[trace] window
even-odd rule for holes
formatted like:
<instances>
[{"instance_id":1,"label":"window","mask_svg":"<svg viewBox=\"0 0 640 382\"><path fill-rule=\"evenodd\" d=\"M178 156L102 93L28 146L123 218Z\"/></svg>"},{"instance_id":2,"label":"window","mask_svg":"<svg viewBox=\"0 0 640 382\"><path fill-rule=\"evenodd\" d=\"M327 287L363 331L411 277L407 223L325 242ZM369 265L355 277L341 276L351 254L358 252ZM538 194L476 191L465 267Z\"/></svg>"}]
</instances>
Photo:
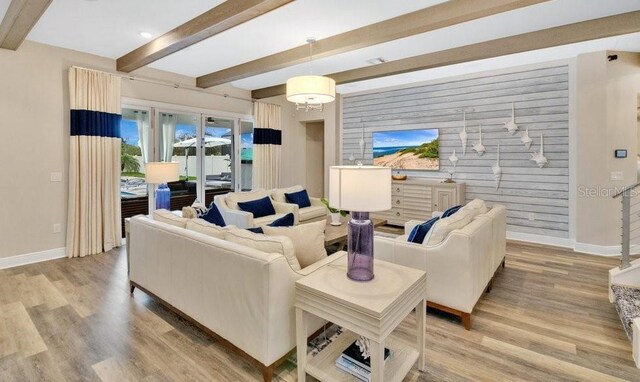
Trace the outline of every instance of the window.
<instances>
[{"instance_id":1,"label":"window","mask_svg":"<svg viewBox=\"0 0 640 382\"><path fill-rule=\"evenodd\" d=\"M126 199L138 197L147 195L147 184L145 183L144 164L151 159L150 142L150 112L147 110L123 108L122 112L121 131L122 138L121 155L121 198Z\"/></svg>"}]
</instances>

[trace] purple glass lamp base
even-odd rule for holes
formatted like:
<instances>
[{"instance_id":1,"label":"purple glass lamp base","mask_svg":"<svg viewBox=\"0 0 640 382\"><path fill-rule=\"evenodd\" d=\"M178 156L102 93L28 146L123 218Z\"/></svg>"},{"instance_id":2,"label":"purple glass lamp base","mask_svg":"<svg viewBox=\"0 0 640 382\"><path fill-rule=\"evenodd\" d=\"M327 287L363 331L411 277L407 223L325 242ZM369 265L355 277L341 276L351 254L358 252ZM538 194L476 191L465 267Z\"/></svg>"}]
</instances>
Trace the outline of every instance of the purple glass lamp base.
<instances>
[{"instance_id":1,"label":"purple glass lamp base","mask_svg":"<svg viewBox=\"0 0 640 382\"><path fill-rule=\"evenodd\" d=\"M170 204L171 194L167 184L162 182L157 188L155 192L155 199L156 209L165 209L170 210Z\"/></svg>"},{"instance_id":2,"label":"purple glass lamp base","mask_svg":"<svg viewBox=\"0 0 640 382\"><path fill-rule=\"evenodd\" d=\"M351 279L357 281L368 281L374 278L373 236L374 228L368 212L351 212L351 219L348 223L348 261L347 276Z\"/></svg>"}]
</instances>

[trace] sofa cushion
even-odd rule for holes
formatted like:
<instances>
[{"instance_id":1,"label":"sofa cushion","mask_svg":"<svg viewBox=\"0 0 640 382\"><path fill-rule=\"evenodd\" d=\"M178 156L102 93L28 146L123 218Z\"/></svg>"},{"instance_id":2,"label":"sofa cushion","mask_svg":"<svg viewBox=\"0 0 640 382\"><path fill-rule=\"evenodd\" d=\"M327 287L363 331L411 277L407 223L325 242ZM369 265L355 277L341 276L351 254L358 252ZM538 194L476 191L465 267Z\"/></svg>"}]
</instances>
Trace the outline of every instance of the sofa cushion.
<instances>
[{"instance_id":1,"label":"sofa cushion","mask_svg":"<svg viewBox=\"0 0 640 382\"><path fill-rule=\"evenodd\" d=\"M301 191L304 189L302 186L298 185L286 188L275 189L271 191L271 196L273 200L278 202L287 203L286 197L285 194L288 193L292 193L296 192Z\"/></svg>"},{"instance_id":2,"label":"sofa cushion","mask_svg":"<svg viewBox=\"0 0 640 382\"><path fill-rule=\"evenodd\" d=\"M228 207L232 209L239 210L238 202L243 202L260 199L269 196L269 193L265 190L260 189L252 191L244 192L231 192L223 196Z\"/></svg>"},{"instance_id":3,"label":"sofa cushion","mask_svg":"<svg viewBox=\"0 0 640 382\"><path fill-rule=\"evenodd\" d=\"M440 217L443 218L449 217L458 211L462 208L462 205L457 205L452 207L451 207L444 211Z\"/></svg>"},{"instance_id":4,"label":"sofa cushion","mask_svg":"<svg viewBox=\"0 0 640 382\"><path fill-rule=\"evenodd\" d=\"M431 230L433 226L441 217L434 217L421 224L416 225L411 232L408 237L407 241L413 243L422 244L429 231Z\"/></svg>"},{"instance_id":5,"label":"sofa cushion","mask_svg":"<svg viewBox=\"0 0 640 382\"><path fill-rule=\"evenodd\" d=\"M472 214L470 211L461 209L460 211L446 218L439 219L430 230L423 244L430 245L435 245L441 243L451 231L462 228L472 221Z\"/></svg>"},{"instance_id":6,"label":"sofa cushion","mask_svg":"<svg viewBox=\"0 0 640 382\"><path fill-rule=\"evenodd\" d=\"M186 228L186 224L189 219L178 216L170 211L163 209L154 210L152 214L154 220L181 228Z\"/></svg>"},{"instance_id":7,"label":"sofa cushion","mask_svg":"<svg viewBox=\"0 0 640 382\"><path fill-rule=\"evenodd\" d=\"M244 229L232 229L225 232L225 240L258 250L267 253L273 253L282 254L286 259L288 263L294 271L300 270L301 268L295 253L295 248L290 238L283 236L268 236L254 233Z\"/></svg>"},{"instance_id":8,"label":"sofa cushion","mask_svg":"<svg viewBox=\"0 0 640 382\"><path fill-rule=\"evenodd\" d=\"M326 225L325 220L320 222L308 223L290 227L276 227L264 226L263 230L266 235L272 237L283 236L287 237L292 241L297 259L301 267L304 268L326 257L327 253L324 244L324 232Z\"/></svg>"},{"instance_id":9,"label":"sofa cushion","mask_svg":"<svg viewBox=\"0 0 640 382\"><path fill-rule=\"evenodd\" d=\"M471 219L473 219L477 216L486 213L488 210L486 206L484 201L480 199L475 199L463 206L461 210L465 210L471 213Z\"/></svg>"},{"instance_id":10,"label":"sofa cushion","mask_svg":"<svg viewBox=\"0 0 640 382\"><path fill-rule=\"evenodd\" d=\"M297 204L301 208L311 207L311 202L308 195L307 190L303 189L303 190L291 193L285 193L285 196L287 203Z\"/></svg>"},{"instance_id":11,"label":"sofa cushion","mask_svg":"<svg viewBox=\"0 0 640 382\"><path fill-rule=\"evenodd\" d=\"M216 203L211 203L211 204L208 210L200 217L210 223L214 224L221 227L225 227L227 225L226 224L222 215L215 204Z\"/></svg>"},{"instance_id":12,"label":"sofa cushion","mask_svg":"<svg viewBox=\"0 0 640 382\"><path fill-rule=\"evenodd\" d=\"M305 221L310 220L315 218L326 217L327 215L327 208L323 205L318 206L314 205L299 210L299 221Z\"/></svg>"},{"instance_id":13,"label":"sofa cushion","mask_svg":"<svg viewBox=\"0 0 640 382\"><path fill-rule=\"evenodd\" d=\"M254 218L259 218L267 216L275 215L276 212L270 198L267 196L260 199L241 202L238 202L238 205L241 210L252 213Z\"/></svg>"},{"instance_id":14,"label":"sofa cushion","mask_svg":"<svg viewBox=\"0 0 640 382\"><path fill-rule=\"evenodd\" d=\"M234 226L228 226L222 227L211 223L203 219L197 218L193 219L189 219L186 224L186 229L189 230L202 233L220 239L225 239L225 233L231 229L237 228Z\"/></svg>"}]
</instances>

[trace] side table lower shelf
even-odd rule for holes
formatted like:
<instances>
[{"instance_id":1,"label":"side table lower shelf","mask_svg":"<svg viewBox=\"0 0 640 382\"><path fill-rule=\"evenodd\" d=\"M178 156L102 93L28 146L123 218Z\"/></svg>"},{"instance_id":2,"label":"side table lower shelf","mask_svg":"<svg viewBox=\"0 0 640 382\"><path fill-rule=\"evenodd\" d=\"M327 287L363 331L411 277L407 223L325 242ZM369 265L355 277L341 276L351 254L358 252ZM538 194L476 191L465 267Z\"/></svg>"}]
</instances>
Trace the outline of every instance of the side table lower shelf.
<instances>
[{"instance_id":1,"label":"side table lower shelf","mask_svg":"<svg viewBox=\"0 0 640 382\"><path fill-rule=\"evenodd\" d=\"M335 365L336 360L345 349L360 336L355 333L347 331L336 338L333 342L314 357L307 358L307 362L305 370L310 375L322 381L360 381L356 377L352 376L348 373L341 370ZM384 375L384 381L397 382L402 381L418 359L419 353L415 348L415 344L409 344L392 334L385 341L385 347L391 350L391 354L385 362Z\"/></svg>"}]
</instances>

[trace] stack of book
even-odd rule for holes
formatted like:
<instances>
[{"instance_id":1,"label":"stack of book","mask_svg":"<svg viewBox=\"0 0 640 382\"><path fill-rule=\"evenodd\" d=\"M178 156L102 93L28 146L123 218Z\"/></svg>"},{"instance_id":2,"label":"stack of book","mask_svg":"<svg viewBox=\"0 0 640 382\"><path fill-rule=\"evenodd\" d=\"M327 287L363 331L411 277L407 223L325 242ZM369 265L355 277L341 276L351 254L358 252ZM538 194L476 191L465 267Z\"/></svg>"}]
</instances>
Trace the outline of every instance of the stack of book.
<instances>
[{"instance_id":1,"label":"stack of book","mask_svg":"<svg viewBox=\"0 0 640 382\"><path fill-rule=\"evenodd\" d=\"M336 366L340 369L350 374L360 380L366 382L370 382L371 378L371 362L370 358L364 358L361 353L355 341L336 359ZM384 354L385 362L390 354L390 350L385 347L385 356Z\"/></svg>"}]
</instances>

